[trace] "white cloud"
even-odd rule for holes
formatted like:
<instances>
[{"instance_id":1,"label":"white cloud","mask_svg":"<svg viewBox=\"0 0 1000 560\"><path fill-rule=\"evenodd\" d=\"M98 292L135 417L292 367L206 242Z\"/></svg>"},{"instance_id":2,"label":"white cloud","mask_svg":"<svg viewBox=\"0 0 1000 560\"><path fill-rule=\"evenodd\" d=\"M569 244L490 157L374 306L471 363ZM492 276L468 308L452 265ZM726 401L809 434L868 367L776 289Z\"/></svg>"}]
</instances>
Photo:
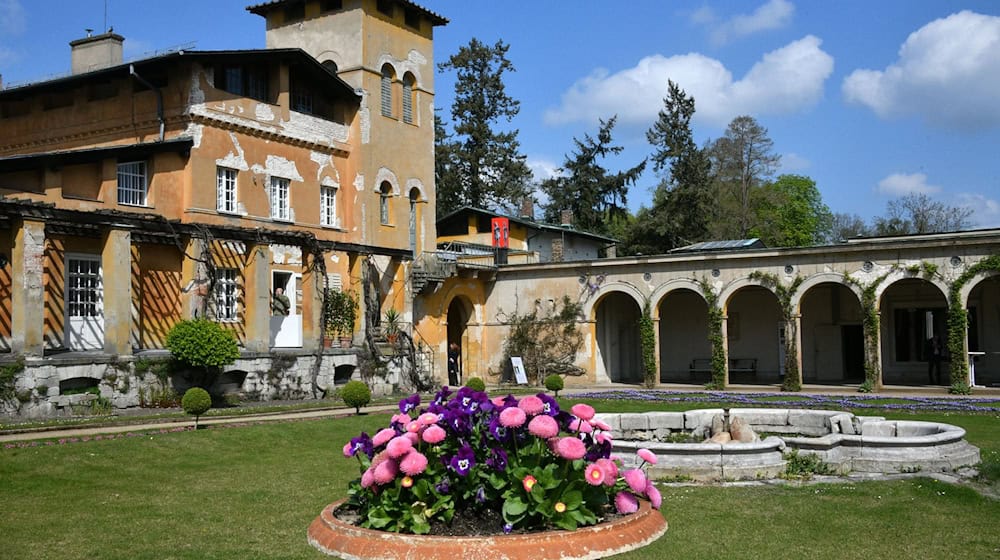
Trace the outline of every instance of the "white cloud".
<instances>
[{"instance_id":1,"label":"white cloud","mask_svg":"<svg viewBox=\"0 0 1000 560\"><path fill-rule=\"evenodd\" d=\"M770 0L750 14L738 14L715 26L711 31L710 37L713 44L722 45L734 40L763 31L778 29L789 24L794 14L795 6L786 0Z\"/></svg>"},{"instance_id":2,"label":"white cloud","mask_svg":"<svg viewBox=\"0 0 1000 560\"><path fill-rule=\"evenodd\" d=\"M526 160L526 164L532 172L535 180L540 182L553 177L563 176L565 174L559 169L560 165L544 158L534 158L529 156Z\"/></svg>"},{"instance_id":3,"label":"white cloud","mask_svg":"<svg viewBox=\"0 0 1000 560\"><path fill-rule=\"evenodd\" d=\"M883 119L916 114L936 126L964 129L981 129L1000 125L1000 105L996 99L1000 86L1000 17L963 11L925 25L911 34L900 48L898 60L883 70L858 69L851 73L843 82L842 91L848 101L867 106Z\"/></svg>"},{"instance_id":4,"label":"white cloud","mask_svg":"<svg viewBox=\"0 0 1000 560\"><path fill-rule=\"evenodd\" d=\"M674 81L696 100L695 120L723 127L734 117L741 114L765 115L794 113L812 106L823 96L823 86L833 69L834 59L820 48L822 40L810 35L764 55L740 80L734 81L731 72L718 60L696 53L666 57L658 54L643 58L635 66L610 75L606 69L598 69L575 83L562 95L560 106L546 111L545 123L559 124L577 121L592 122L618 114L620 122L648 126L662 107L662 100L666 93L668 78Z\"/></svg>"},{"instance_id":5,"label":"white cloud","mask_svg":"<svg viewBox=\"0 0 1000 560\"><path fill-rule=\"evenodd\" d=\"M894 173L881 180L878 184L876 191L881 194L897 197L910 194L933 194L941 191L941 187L934 185L927 184L927 178L925 174L921 173L908 174L902 173Z\"/></svg>"},{"instance_id":6,"label":"white cloud","mask_svg":"<svg viewBox=\"0 0 1000 560\"><path fill-rule=\"evenodd\" d=\"M995 199L991 199L983 195L974 193L961 193L957 195L958 205L965 208L971 209L973 213L971 219L976 228L1000 228L1000 201Z\"/></svg>"},{"instance_id":7,"label":"white cloud","mask_svg":"<svg viewBox=\"0 0 1000 560\"><path fill-rule=\"evenodd\" d=\"M791 153L781 154L780 167L782 172L790 172L806 170L811 166L811 161L804 157L798 154L789 152Z\"/></svg>"},{"instance_id":8,"label":"white cloud","mask_svg":"<svg viewBox=\"0 0 1000 560\"><path fill-rule=\"evenodd\" d=\"M699 24L709 24L714 22L718 19L710 6L703 6L690 14L689 18L692 23Z\"/></svg>"},{"instance_id":9,"label":"white cloud","mask_svg":"<svg viewBox=\"0 0 1000 560\"><path fill-rule=\"evenodd\" d=\"M26 27L25 11L18 0L0 0L0 35L20 35L25 31Z\"/></svg>"}]
</instances>

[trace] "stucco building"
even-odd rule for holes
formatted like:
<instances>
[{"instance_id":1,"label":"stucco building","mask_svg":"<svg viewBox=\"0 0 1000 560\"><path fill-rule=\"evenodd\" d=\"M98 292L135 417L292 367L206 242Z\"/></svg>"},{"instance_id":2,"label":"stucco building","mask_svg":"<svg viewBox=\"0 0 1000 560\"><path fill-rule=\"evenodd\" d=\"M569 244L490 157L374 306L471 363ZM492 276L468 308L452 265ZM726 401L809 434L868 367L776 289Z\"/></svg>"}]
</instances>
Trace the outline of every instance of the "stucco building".
<instances>
[{"instance_id":1,"label":"stucco building","mask_svg":"<svg viewBox=\"0 0 1000 560\"><path fill-rule=\"evenodd\" d=\"M237 363L236 384L274 366L268 362L276 349L285 349L284 369L307 371L323 356L321 314L323 289L349 290L363 300L355 343L363 343L364 324L377 324L382 311L393 308L409 323L413 304L406 285L413 256L434 243L433 116L433 29L447 20L406 0L283 0L248 7L266 22L266 50L176 51L127 63L122 60L123 37L111 32L71 42L72 75L0 90L0 252L8 257L0 275L0 347L27 365L18 392L39 388L54 397L73 378L107 381L100 364L125 361L163 347L166 333L179 319L202 316L218 321L237 334L246 362ZM316 371L281 386L280 394L316 394ZM290 299L289 315L272 316L272 295L280 287ZM357 361L349 354L329 356L324 370ZM136 394L126 395L101 387L123 403L136 401ZM256 392L273 393L277 389L257 379Z\"/></svg>"}]
</instances>

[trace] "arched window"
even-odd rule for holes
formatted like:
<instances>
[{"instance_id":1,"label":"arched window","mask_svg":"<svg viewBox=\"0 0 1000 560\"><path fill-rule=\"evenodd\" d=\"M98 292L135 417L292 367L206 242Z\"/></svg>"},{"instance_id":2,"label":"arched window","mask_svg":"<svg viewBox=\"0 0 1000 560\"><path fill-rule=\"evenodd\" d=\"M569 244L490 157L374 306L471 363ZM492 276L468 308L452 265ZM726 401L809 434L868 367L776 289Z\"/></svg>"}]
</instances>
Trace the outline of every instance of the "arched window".
<instances>
[{"instance_id":1,"label":"arched window","mask_svg":"<svg viewBox=\"0 0 1000 560\"><path fill-rule=\"evenodd\" d=\"M383 116L392 117L393 115L392 83L394 78L394 73L392 68L389 64L382 66L381 85L381 111Z\"/></svg>"},{"instance_id":2,"label":"arched window","mask_svg":"<svg viewBox=\"0 0 1000 560\"><path fill-rule=\"evenodd\" d=\"M417 226L418 222L417 209L417 204L419 200L420 192L417 188L410 189L409 198L409 233L410 249L416 257L417 241Z\"/></svg>"},{"instance_id":3,"label":"arched window","mask_svg":"<svg viewBox=\"0 0 1000 560\"><path fill-rule=\"evenodd\" d=\"M402 86L402 109L403 121L409 124L413 124L415 120L413 111L414 101L414 83L415 81L412 75L408 73L404 75Z\"/></svg>"},{"instance_id":4,"label":"arched window","mask_svg":"<svg viewBox=\"0 0 1000 560\"><path fill-rule=\"evenodd\" d=\"M389 206L389 199L392 189L391 185L387 182L383 182L380 187L380 220L381 224L386 225L390 224L389 217L390 219Z\"/></svg>"}]
</instances>

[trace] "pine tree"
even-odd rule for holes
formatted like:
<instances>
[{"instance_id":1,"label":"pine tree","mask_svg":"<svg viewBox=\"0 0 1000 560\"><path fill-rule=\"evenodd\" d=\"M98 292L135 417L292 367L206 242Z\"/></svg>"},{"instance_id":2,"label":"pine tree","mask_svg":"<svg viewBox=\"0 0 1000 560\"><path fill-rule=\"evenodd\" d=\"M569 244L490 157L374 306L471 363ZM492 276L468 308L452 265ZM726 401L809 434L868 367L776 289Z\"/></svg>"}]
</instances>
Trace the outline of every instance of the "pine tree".
<instances>
[{"instance_id":1,"label":"pine tree","mask_svg":"<svg viewBox=\"0 0 1000 560\"><path fill-rule=\"evenodd\" d=\"M635 183L645 168L645 159L634 167L617 173L610 173L598 163L600 159L620 153L624 148L612 145L612 133L617 117L613 117L606 121L601 119L596 138L586 134L582 140L574 138L576 149L573 154L566 156L566 160L561 170L565 176L551 178L541 183L541 189L548 195L549 203L546 207L545 220L552 223L560 223L562 211L569 210L573 216L573 225L576 229L607 235L612 229L611 223L627 219L628 211L626 207L628 187Z\"/></svg>"},{"instance_id":2,"label":"pine tree","mask_svg":"<svg viewBox=\"0 0 1000 560\"><path fill-rule=\"evenodd\" d=\"M438 183L437 196L440 215L466 205L481 208L517 205L527 194L532 173L525 163L526 157L519 153L518 130L500 132L494 128L503 122L510 122L519 110L519 102L506 94L503 79L504 74L516 70L506 56L509 46L500 41L491 47L474 38L438 67L442 70L454 70L457 75L454 101L451 108L454 139L446 135L443 125L436 133Z\"/></svg>"}]
</instances>

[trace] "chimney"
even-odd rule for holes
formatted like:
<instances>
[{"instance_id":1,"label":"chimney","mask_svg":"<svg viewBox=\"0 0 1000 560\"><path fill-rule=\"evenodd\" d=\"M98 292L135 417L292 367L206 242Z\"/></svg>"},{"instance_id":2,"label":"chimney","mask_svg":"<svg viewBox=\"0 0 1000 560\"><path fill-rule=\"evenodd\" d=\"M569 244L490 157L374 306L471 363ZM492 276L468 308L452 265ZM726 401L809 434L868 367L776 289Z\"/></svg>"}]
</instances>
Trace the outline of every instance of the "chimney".
<instances>
[{"instance_id":1,"label":"chimney","mask_svg":"<svg viewBox=\"0 0 1000 560\"><path fill-rule=\"evenodd\" d=\"M569 227L573 225L573 214L572 210L561 210L561 226L565 227Z\"/></svg>"},{"instance_id":2,"label":"chimney","mask_svg":"<svg viewBox=\"0 0 1000 560\"><path fill-rule=\"evenodd\" d=\"M520 208L520 216L521 218L533 221L534 219L533 205L533 201L531 197L527 197L522 200Z\"/></svg>"},{"instance_id":3,"label":"chimney","mask_svg":"<svg viewBox=\"0 0 1000 560\"><path fill-rule=\"evenodd\" d=\"M88 29L88 37L70 42L71 52L71 68L74 75L84 73L118 65L123 62L123 47L124 37L114 33L110 30L106 33L92 37Z\"/></svg>"}]
</instances>

